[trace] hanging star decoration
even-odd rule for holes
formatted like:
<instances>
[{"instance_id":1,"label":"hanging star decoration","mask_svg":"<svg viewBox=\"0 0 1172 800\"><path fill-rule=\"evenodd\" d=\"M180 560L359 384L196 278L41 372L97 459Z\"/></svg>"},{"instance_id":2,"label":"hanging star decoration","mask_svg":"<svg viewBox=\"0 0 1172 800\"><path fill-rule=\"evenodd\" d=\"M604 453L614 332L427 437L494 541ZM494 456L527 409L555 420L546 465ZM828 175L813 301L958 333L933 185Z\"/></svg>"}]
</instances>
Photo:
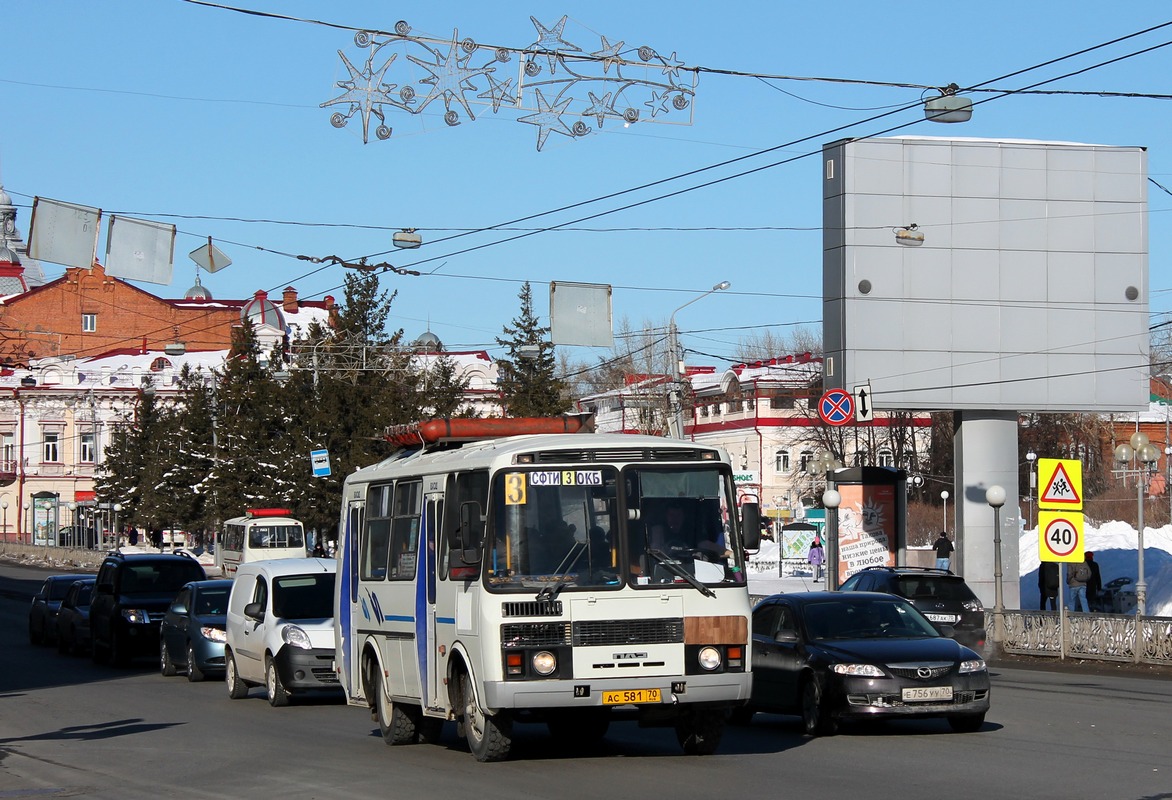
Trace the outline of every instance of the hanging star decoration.
<instances>
[{"instance_id":1,"label":"hanging star decoration","mask_svg":"<svg viewBox=\"0 0 1172 800\"><path fill-rule=\"evenodd\" d=\"M322 103L319 107L323 108L336 105L348 105L346 114L336 113L331 116L331 123L336 127L343 127L351 116L360 112L363 125L363 142L368 144L370 119L373 115L382 123L375 133L382 139L389 138L392 130L385 125L385 118L381 110L383 104L398 105L389 94L397 85L383 83L384 75L398 55L393 53L377 72L372 67L374 52L368 57L362 70L356 69L343 52L338 52L350 74L349 80L339 81L336 85L344 90L343 94L331 100Z\"/></svg>"},{"instance_id":2,"label":"hanging star decoration","mask_svg":"<svg viewBox=\"0 0 1172 800\"><path fill-rule=\"evenodd\" d=\"M539 89L534 89L539 109L536 113L518 118L519 122L530 124L538 126L538 140L537 149L541 151L550 132L556 132L573 138L574 132L560 119L565 110L570 103L572 98L567 98L554 106L547 102Z\"/></svg>"},{"instance_id":3,"label":"hanging star decoration","mask_svg":"<svg viewBox=\"0 0 1172 800\"><path fill-rule=\"evenodd\" d=\"M477 120L477 113L517 113L516 122L537 126L537 148L540 152L551 132L577 139L601 131L607 118L633 122L691 124L698 70L687 68L674 51L666 58L649 46L624 49L625 42L597 34L597 48L581 46L587 40L572 33L569 17L565 15L549 26L530 16L538 37L524 49L485 45L460 36L456 27L450 39L415 35L407 21L398 21L391 31L361 31L354 36L355 45L366 50L364 62L338 51L349 76L335 84L343 93L321 104L321 108L332 107L331 124L341 129L353 118L361 120L364 144L370 140L371 125L376 139L389 139L392 131L386 120L386 111L395 110L417 117L439 100L444 104L444 120L450 127ZM517 57L522 64L512 77L504 78L500 66ZM393 82L387 78L392 68L399 73ZM392 48L384 61L380 55L384 48ZM414 67L420 67L427 73L421 78ZM637 51L638 59L624 57Z\"/></svg>"}]
</instances>

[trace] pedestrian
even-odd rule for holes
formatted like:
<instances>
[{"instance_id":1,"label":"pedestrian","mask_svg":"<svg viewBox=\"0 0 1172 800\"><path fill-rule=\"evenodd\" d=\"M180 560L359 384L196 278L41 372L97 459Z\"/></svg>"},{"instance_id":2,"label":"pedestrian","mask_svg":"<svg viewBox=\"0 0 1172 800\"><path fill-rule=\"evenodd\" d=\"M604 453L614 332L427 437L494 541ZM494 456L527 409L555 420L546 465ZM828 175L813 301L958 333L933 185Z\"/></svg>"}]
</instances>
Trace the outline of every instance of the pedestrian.
<instances>
[{"instance_id":1,"label":"pedestrian","mask_svg":"<svg viewBox=\"0 0 1172 800\"><path fill-rule=\"evenodd\" d=\"M824 549L819 536L816 534L809 549L807 559L812 568L813 581L822 581L822 567L825 562L825 556Z\"/></svg>"},{"instance_id":2,"label":"pedestrian","mask_svg":"<svg viewBox=\"0 0 1172 800\"><path fill-rule=\"evenodd\" d=\"M1083 612L1090 612L1087 600L1087 584L1091 577L1092 573L1090 568L1085 561L1071 564L1068 569L1067 580L1067 585L1070 590L1069 608L1072 612L1081 610Z\"/></svg>"},{"instance_id":3,"label":"pedestrian","mask_svg":"<svg viewBox=\"0 0 1172 800\"><path fill-rule=\"evenodd\" d=\"M136 528L130 525L127 535L127 541L130 546L135 546L138 544L139 534Z\"/></svg>"},{"instance_id":4,"label":"pedestrian","mask_svg":"<svg viewBox=\"0 0 1172 800\"><path fill-rule=\"evenodd\" d=\"M1101 605L1103 599L1101 573L1099 564L1094 559L1094 553L1091 551L1086 551L1084 558L1085 562L1090 571L1090 577L1087 583L1087 592L1088 604L1092 609L1102 611Z\"/></svg>"},{"instance_id":5,"label":"pedestrian","mask_svg":"<svg viewBox=\"0 0 1172 800\"><path fill-rule=\"evenodd\" d=\"M1059 574L1058 562L1046 561L1041 563L1038 572L1038 585L1040 597L1040 610L1046 611L1048 602L1050 611L1058 611Z\"/></svg>"},{"instance_id":6,"label":"pedestrian","mask_svg":"<svg viewBox=\"0 0 1172 800\"><path fill-rule=\"evenodd\" d=\"M933 545L936 555L936 569L950 570L951 556L954 551L953 543L948 539L947 531L942 531Z\"/></svg>"}]
</instances>

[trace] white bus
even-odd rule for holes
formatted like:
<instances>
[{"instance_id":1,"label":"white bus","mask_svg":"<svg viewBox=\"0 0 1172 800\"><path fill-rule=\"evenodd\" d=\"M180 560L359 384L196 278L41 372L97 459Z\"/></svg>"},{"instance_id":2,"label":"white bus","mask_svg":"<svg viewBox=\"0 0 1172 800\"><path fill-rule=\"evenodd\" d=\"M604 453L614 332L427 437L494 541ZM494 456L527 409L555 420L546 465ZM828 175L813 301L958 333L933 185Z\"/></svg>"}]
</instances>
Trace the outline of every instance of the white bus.
<instances>
[{"instance_id":1,"label":"white bus","mask_svg":"<svg viewBox=\"0 0 1172 800\"><path fill-rule=\"evenodd\" d=\"M744 558L759 536L759 508L748 504L739 520L731 465L725 451L689 442L647 436L539 432L585 428L580 418L435 421L388 430L387 439L419 445L348 476L344 486L335 613L336 667L349 704L371 709L388 745L436 740L444 720L454 720L478 761L496 761L509 756L513 723L546 723L551 734L570 743L601 739L613 718L637 719L643 726L673 726L684 752L705 755L717 749L729 709L747 701L750 693L750 606ZM666 537L671 517L679 530Z\"/></svg>"},{"instance_id":2,"label":"white bus","mask_svg":"<svg viewBox=\"0 0 1172 800\"><path fill-rule=\"evenodd\" d=\"M308 556L304 529L301 522L291 517L289 509L273 508L248 509L245 516L227 520L217 538L214 559L224 578L234 578L239 564L251 561L284 558L304 558Z\"/></svg>"}]
</instances>

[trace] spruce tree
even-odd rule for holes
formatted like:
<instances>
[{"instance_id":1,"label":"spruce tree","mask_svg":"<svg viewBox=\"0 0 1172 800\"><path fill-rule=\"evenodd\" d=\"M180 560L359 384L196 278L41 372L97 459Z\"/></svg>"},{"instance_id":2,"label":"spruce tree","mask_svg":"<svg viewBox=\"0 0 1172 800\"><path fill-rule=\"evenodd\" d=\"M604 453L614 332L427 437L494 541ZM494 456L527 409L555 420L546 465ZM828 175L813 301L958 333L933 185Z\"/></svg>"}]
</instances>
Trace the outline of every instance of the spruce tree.
<instances>
[{"instance_id":1,"label":"spruce tree","mask_svg":"<svg viewBox=\"0 0 1172 800\"><path fill-rule=\"evenodd\" d=\"M512 320L513 326L503 326L504 338L498 337L495 341L506 349L506 358L499 363L498 385L506 415L515 417L560 415L570 409L570 403L563 381L558 378L554 347L548 338L550 328L541 326L534 312L530 283L525 283L519 294L521 305L520 315Z\"/></svg>"}]
</instances>

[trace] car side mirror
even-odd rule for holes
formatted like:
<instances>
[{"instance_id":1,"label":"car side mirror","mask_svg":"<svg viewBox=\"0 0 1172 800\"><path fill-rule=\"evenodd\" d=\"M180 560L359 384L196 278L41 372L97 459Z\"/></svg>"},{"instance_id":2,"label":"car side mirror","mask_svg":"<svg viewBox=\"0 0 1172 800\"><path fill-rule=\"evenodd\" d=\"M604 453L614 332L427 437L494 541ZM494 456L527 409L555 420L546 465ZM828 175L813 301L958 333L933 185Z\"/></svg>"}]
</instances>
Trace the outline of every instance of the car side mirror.
<instances>
[{"instance_id":1,"label":"car side mirror","mask_svg":"<svg viewBox=\"0 0 1172 800\"><path fill-rule=\"evenodd\" d=\"M783 629L778 631L774 638L775 642L785 644L795 644L799 642L799 637L797 631L790 629Z\"/></svg>"},{"instance_id":2,"label":"car side mirror","mask_svg":"<svg viewBox=\"0 0 1172 800\"><path fill-rule=\"evenodd\" d=\"M481 559L480 544L482 540L483 521L479 503L475 501L468 501L461 504L460 510L461 516L461 523L458 535L458 545L461 552L461 560L466 564L479 564Z\"/></svg>"},{"instance_id":3,"label":"car side mirror","mask_svg":"<svg viewBox=\"0 0 1172 800\"><path fill-rule=\"evenodd\" d=\"M265 615L264 606L258 602L254 602L246 605L243 610L244 616L259 622L263 622Z\"/></svg>"},{"instance_id":4,"label":"car side mirror","mask_svg":"<svg viewBox=\"0 0 1172 800\"><path fill-rule=\"evenodd\" d=\"M954 639L956 633L955 628L952 624L944 623L933 623L940 635L947 638Z\"/></svg>"},{"instance_id":5,"label":"car side mirror","mask_svg":"<svg viewBox=\"0 0 1172 800\"><path fill-rule=\"evenodd\" d=\"M172 604L169 610L172 613L179 615L184 615L187 613L187 609L185 605L179 602Z\"/></svg>"}]
</instances>

